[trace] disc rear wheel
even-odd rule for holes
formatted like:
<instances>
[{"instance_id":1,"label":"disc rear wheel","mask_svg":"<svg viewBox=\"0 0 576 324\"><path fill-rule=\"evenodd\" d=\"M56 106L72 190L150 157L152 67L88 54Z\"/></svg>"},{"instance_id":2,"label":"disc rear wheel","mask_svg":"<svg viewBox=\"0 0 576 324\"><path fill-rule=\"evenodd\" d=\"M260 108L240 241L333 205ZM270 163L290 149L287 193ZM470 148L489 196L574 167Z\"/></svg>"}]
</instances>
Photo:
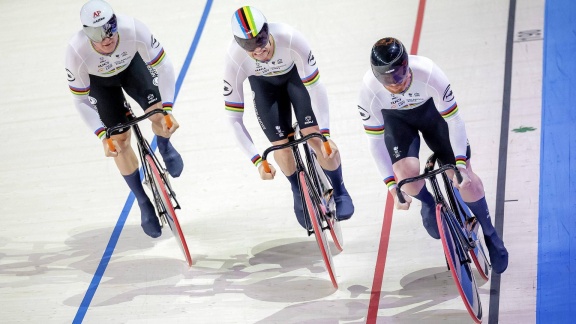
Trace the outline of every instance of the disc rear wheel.
<instances>
[{"instance_id":1,"label":"disc rear wheel","mask_svg":"<svg viewBox=\"0 0 576 324\"><path fill-rule=\"evenodd\" d=\"M167 185L156 166L151 156L146 155L146 162L153 178L152 183L155 199L157 204L161 204L161 208L159 208L164 214L166 220L183 254L188 266L192 266L192 261L186 241L171 200L170 192L167 188Z\"/></svg>"}]
</instances>

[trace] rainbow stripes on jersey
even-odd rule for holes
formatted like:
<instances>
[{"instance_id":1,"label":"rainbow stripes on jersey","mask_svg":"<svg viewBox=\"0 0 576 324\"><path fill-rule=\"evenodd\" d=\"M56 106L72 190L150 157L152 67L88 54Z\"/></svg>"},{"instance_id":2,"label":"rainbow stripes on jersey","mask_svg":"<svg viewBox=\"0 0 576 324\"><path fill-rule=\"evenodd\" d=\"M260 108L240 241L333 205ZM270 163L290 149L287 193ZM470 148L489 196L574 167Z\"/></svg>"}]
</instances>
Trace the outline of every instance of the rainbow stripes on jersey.
<instances>
[{"instance_id":1,"label":"rainbow stripes on jersey","mask_svg":"<svg viewBox=\"0 0 576 324\"><path fill-rule=\"evenodd\" d=\"M386 178L385 177L384 182L389 190L394 187L397 185L395 184L397 184L394 176L390 176Z\"/></svg>"},{"instance_id":2,"label":"rainbow stripes on jersey","mask_svg":"<svg viewBox=\"0 0 576 324\"><path fill-rule=\"evenodd\" d=\"M320 76L319 75L319 71L317 68L313 73L305 78L302 79L302 83L303 82L305 86L309 86L315 83L319 80Z\"/></svg>"},{"instance_id":3,"label":"rainbow stripes on jersey","mask_svg":"<svg viewBox=\"0 0 576 324\"><path fill-rule=\"evenodd\" d=\"M173 103L171 102L167 102L163 103L163 110L169 113L172 113L173 107Z\"/></svg>"},{"instance_id":4,"label":"rainbow stripes on jersey","mask_svg":"<svg viewBox=\"0 0 576 324\"><path fill-rule=\"evenodd\" d=\"M72 94L80 96L87 95L88 95L90 91L90 87L84 88L77 88L70 86L69 85L70 90L72 93Z\"/></svg>"},{"instance_id":5,"label":"rainbow stripes on jersey","mask_svg":"<svg viewBox=\"0 0 576 324\"><path fill-rule=\"evenodd\" d=\"M102 139L106 134L106 129L105 127L101 127L99 128L94 132L96 136L100 139Z\"/></svg>"},{"instance_id":6,"label":"rainbow stripes on jersey","mask_svg":"<svg viewBox=\"0 0 576 324\"><path fill-rule=\"evenodd\" d=\"M236 112L243 113L244 111L244 103L242 102L231 102L225 101L225 109L232 112Z\"/></svg>"},{"instance_id":7,"label":"rainbow stripes on jersey","mask_svg":"<svg viewBox=\"0 0 576 324\"><path fill-rule=\"evenodd\" d=\"M384 125L372 126L364 125L364 127L366 134L370 135L375 136L383 135L385 130L385 129Z\"/></svg>"},{"instance_id":8,"label":"rainbow stripes on jersey","mask_svg":"<svg viewBox=\"0 0 576 324\"><path fill-rule=\"evenodd\" d=\"M460 156L456 156L456 166L461 165L465 167L466 167L467 156L466 158L466 156L462 156L458 155Z\"/></svg>"},{"instance_id":9,"label":"rainbow stripes on jersey","mask_svg":"<svg viewBox=\"0 0 576 324\"><path fill-rule=\"evenodd\" d=\"M257 167L259 166L259 165L262 161L261 155L257 154L251 158L252 163Z\"/></svg>"},{"instance_id":10,"label":"rainbow stripes on jersey","mask_svg":"<svg viewBox=\"0 0 576 324\"><path fill-rule=\"evenodd\" d=\"M325 128L323 129L320 130L320 131L323 136L327 138L330 138L330 133L329 129Z\"/></svg>"},{"instance_id":11,"label":"rainbow stripes on jersey","mask_svg":"<svg viewBox=\"0 0 576 324\"><path fill-rule=\"evenodd\" d=\"M161 50L155 58L148 63L149 66L155 67L159 65L165 57L166 55L163 48Z\"/></svg>"},{"instance_id":12,"label":"rainbow stripes on jersey","mask_svg":"<svg viewBox=\"0 0 576 324\"><path fill-rule=\"evenodd\" d=\"M242 26L241 30L248 40L257 36L257 27L254 20L251 10L249 6L244 6L236 11L234 15L240 26Z\"/></svg>"},{"instance_id":13,"label":"rainbow stripes on jersey","mask_svg":"<svg viewBox=\"0 0 576 324\"><path fill-rule=\"evenodd\" d=\"M442 117L446 119L447 118L451 117L456 114L458 113L458 107L456 103L455 102L452 106L445 110L441 112Z\"/></svg>"}]
</instances>

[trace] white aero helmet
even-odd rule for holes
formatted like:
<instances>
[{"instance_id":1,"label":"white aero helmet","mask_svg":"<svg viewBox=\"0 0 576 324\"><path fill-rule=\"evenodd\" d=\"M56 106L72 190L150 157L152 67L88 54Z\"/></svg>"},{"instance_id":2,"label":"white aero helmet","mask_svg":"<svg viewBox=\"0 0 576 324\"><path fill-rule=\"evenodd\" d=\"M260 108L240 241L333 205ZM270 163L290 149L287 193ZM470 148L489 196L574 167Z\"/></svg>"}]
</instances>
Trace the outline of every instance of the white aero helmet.
<instances>
[{"instance_id":1,"label":"white aero helmet","mask_svg":"<svg viewBox=\"0 0 576 324\"><path fill-rule=\"evenodd\" d=\"M252 52L257 48L262 48L266 46L269 38L268 25L265 16L256 8L249 6L245 6L236 10L233 15L231 21L232 30L236 41L244 50Z\"/></svg>"},{"instance_id":2,"label":"white aero helmet","mask_svg":"<svg viewBox=\"0 0 576 324\"><path fill-rule=\"evenodd\" d=\"M84 32L93 42L100 42L106 38L114 36L117 31L117 20L112 8L108 3L102 0L90 0L81 7L80 16Z\"/></svg>"}]
</instances>

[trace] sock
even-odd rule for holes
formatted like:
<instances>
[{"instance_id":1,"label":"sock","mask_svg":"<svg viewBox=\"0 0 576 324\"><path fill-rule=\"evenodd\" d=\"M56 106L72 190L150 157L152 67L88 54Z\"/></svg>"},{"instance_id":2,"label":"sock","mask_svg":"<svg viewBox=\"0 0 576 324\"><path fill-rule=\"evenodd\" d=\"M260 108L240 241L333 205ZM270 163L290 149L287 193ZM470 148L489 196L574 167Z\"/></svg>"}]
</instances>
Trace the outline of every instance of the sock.
<instances>
[{"instance_id":1,"label":"sock","mask_svg":"<svg viewBox=\"0 0 576 324\"><path fill-rule=\"evenodd\" d=\"M306 228L306 223L305 225L303 206L302 201L300 196L300 192L298 180L298 175L295 171L292 175L286 176L289 181L291 185L291 189L293 194L294 206L294 211L297 219L299 223L302 227Z\"/></svg>"},{"instance_id":2,"label":"sock","mask_svg":"<svg viewBox=\"0 0 576 324\"><path fill-rule=\"evenodd\" d=\"M327 170L323 170L329 179L332 185L335 197L341 196L343 194L348 194L348 193L344 185L342 173L342 167L340 164L337 169L331 171Z\"/></svg>"},{"instance_id":3,"label":"sock","mask_svg":"<svg viewBox=\"0 0 576 324\"><path fill-rule=\"evenodd\" d=\"M492 224L490 215L489 211L485 197L484 197L475 202L465 202L472 212L476 217L482 228L484 235L489 236L496 231Z\"/></svg>"},{"instance_id":4,"label":"sock","mask_svg":"<svg viewBox=\"0 0 576 324\"><path fill-rule=\"evenodd\" d=\"M130 189L131 189L135 196L139 204L147 203L146 202L150 200L149 199L149 198L144 190L144 189L141 182L139 171L137 168L132 174L123 176Z\"/></svg>"},{"instance_id":5,"label":"sock","mask_svg":"<svg viewBox=\"0 0 576 324\"><path fill-rule=\"evenodd\" d=\"M355 209L354 208L353 202L347 190L344 185L342 173L342 169L341 164L338 168L332 171L324 170L324 172L329 179L332 185L333 189L334 200L336 205L336 218L339 220L346 220L350 218L353 214Z\"/></svg>"},{"instance_id":6,"label":"sock","mask_svg":"<svg viewBox=\"0 0 576 324\"><path fill-rule=\"evenodd\" d=\"M160 137L162 136L157 136L158 151L159 151L162 157L167 169L171 176L175 178L179 177L183 169L183 161L181 156L175 149L170 142L170 138Z\"/></svg>"},{"instance_id":7,"label":"sock","mask_svg":"<svg viewBox=\"0 0 576 324\"><path fill-rule=\"evenodd\" d=\"M418 194L414 196L413 197L421 201L423 205L425 205L430 208L435 208L435 203L434 198L430 192L428 191L426 186L424 185Z\"/></svg>"},{"instance_id":8,"label":"sock","mask_svg":"<svg viewBox=\"0 0 576 324\"><path fill-rule=\"evenodd\" d=\"M169 153L169 151L173 148L170 142L170 138L160 137L162 136L157 136L157 144L159 152L164 156L164 154Z\"/></svg>"}]
</instances>

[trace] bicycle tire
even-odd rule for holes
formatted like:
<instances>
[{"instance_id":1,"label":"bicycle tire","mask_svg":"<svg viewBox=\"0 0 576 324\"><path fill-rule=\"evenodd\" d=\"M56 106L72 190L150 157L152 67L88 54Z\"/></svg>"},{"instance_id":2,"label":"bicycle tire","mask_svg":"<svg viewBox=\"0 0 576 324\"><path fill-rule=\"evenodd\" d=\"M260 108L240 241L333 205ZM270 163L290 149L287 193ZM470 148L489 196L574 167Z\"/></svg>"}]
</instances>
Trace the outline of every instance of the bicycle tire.
<instances>
[{"instance_id":1,"label":"bicycle tire","mask_svg":"<svg viewBox=\"0 0 576 324\"><path fill-rule=\"evenodd\" d=\"M318 207L312 199L311 190L313 190L309 184L306 174L301 170L299 173L299 179L301 188L312 228L327 271L328 272L334 288L338 288L332 257L326 236L326 235L321 225Z\"/></svg>"},{"instance_id":2,"label":"bicycle tire","mask_svg":"<svg viewBox=\"0 0 576 324\"><path fill-rule=\"evenodd\" d=\"M183 254L188 266L192 266L192 259L182 230L172 203L169 192L166 187L166 184L151 156L146 154L145 158L152 176L151 180L156 192L155 195L155 200L157 204L162 204L162 208L158 210L164 210L167 222Z\"/></svg>"},{"instance_id":3,"label":"bicycle tire","mask_svg":"<svg viewBox=\"0 0 576 324\"><path fill-rule=\"evenodd\" d=\"M327 209L324 214L329 216L325 219L328 224L332 240L335 246L339 251L343 251L344 245L344 240L339 220L336 219L336 206L333 194L333 189L324 171L317 160L316 153L310 150L310 154L318 180L318 187L320 192L320 196L323 204Z\"/></svg>"},{"instance_id":4,"label":"bicycle tire","mask_svg":"<svg viewBox=\"0 0 576 324\"><path fill-rule=\"evenodd\" d=\"M477 323L481 323L482 315L482 307L477 285L471 266L467 261L461 262L457 252L459 248L467 251L461 244L455 236L451 227L449 217L454 216L447 214L452 211L445 209L440 203L436 207L436 214L439 230L444 251L451 273L460 295L471 318Z\"/></svg>"}]
</instances>

